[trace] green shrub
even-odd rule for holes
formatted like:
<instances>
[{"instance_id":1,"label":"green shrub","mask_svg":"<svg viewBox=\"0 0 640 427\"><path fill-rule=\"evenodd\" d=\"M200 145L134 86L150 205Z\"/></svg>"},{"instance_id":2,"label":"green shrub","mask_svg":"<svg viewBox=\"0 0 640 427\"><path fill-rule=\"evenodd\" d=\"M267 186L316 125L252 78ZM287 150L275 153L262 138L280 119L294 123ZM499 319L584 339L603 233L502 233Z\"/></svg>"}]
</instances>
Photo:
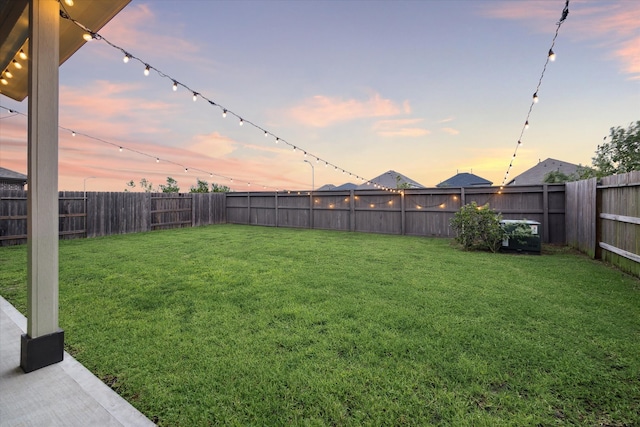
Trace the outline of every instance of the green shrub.
<instances>
[{"instance_id":1,"label":"green shrub","mask_svg":"<svg viewBox=\"0 0 640 427\"><path fill-rule=\"evenodd\" d=\"M455 240L462 245L465 250L489 250L493 252L498 251L505 236L504 231L500 225L501 215L490 208L488 204L480 207L475 201L462 207L455 214L450 223L456 234Z\"/></svg>"}]
</instances>

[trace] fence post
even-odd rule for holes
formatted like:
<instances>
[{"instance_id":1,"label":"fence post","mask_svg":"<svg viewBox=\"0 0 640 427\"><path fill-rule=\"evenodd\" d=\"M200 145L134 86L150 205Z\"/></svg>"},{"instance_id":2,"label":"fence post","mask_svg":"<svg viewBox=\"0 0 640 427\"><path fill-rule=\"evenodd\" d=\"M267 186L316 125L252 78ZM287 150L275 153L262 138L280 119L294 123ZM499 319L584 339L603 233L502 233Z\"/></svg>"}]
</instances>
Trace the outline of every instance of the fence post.
<instances>
[{"instance_id":1,"label":"fence post","mask_svg":"<svg viewBox=\"0 0 640 427\"><path fill-rule=\"evenodd\" d=\"M251 205L250 200L251 200L250 196L250 192L247 192L247 215L248 213L247 224L250 225L251 223Z\"/></svg>"},{"instance_id":2,"label":"fence post","mask_svg":"<svg viewBox=\"0 0 640 427\"><path fill-rule=\"evenodd\" d=\"M195 209L195 199L196 193L191 193L191 218L192 216L191 226L194 227L196 226Z\"/></svg>"},{"instance_id":3,"label":"fence post","mask_svg":"<svg viewBox=\"0 0 640 427\"><path fill-rule=\"evenodd\" d=\"M543 242L549 242L549 201L548 184L544 183L543 186L543 231Z\"/></svg>"},{"instance_id":4,"label":"fence post","mask_svg":"<svg viewBox=\"0 0 640 427\"><path fill-rule=\"evenodd\" d=\"M401 235L405 235L406 233L406 220L405 216L406 212L405 207L405 192L403 189L400 193L401 197Z\"/></svg>"},{"instance_id":5,"label":"fence post","mask_svg":"<svg viewBox=\"0 0 640 427\"><path fill-rule=\"evenodd\" d=\"M349 228L351 232L355 231L355 192L353 189L348 191L350 191L349 204L350 202Z\"/></svg>"},{"instance_id":6,"label":"fence post","mask_svg":"<svg viewBox=\"0 0 640 427\"><path fill-rule=\"evenodd\" d=\"M313 222L314 224L313 217L313 192L310 192L309 195L309 200L310 204L309 209L309 228L312 229L313 229Z\"/></svg>"},{"instance_id":7,"label":"fence post","mask_svg":"<svg viewBox=\"0 0 640 427\"><path fill-rule=\"evenodd\" d=\"M278 219L278 192L276 189L275 196L275 227L278 227L279 222Z\"/></svg>"},{"instance_id":8,"label":"fence post","mask_svg":"<svg viewBox=\"0 0 640 427\"><path fill-rule=\"evenodd\" d=\"M595 194L595 207L594 218L593 218L595 230L594 231L595 236L594 241L594 259L602 259L602 248L600 247L600 243L602 240L602 218L600 218L602 211L602 195L603 189L599 189L598 186L597 179L592 177L593 183L593 191Z\"/></svg>"}]
</instances>

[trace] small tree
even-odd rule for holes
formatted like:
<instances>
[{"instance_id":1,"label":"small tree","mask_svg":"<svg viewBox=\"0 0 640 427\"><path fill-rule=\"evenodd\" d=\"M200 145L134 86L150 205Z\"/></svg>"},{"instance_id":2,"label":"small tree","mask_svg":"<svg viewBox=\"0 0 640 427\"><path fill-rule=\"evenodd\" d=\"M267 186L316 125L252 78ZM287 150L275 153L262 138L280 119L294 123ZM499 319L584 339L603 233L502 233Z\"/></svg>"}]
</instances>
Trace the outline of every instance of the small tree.
<instances>
[{"instance_id":1,"label":"small tree","mask_svg":"<svg viewBox=\"0 0 640 427\"><path fill-rule=\"evenodd\" d=\"M596 154L592 159L593 165L597 170L598 177L600 177L640 170L640 119L634 123L631 123L627 129L619 127L611 128L609 141L602 144L597 147Z\"/></svg>"},{"instance_id":2,"label":"small tree","mask_svg":"<svg viewBox=\"0 0 640 427\"><path fill-rule=\"evenodd\" d=\"M479 206L475 201L462 207L455 214L450 223L456 234L455 240L462 245L465 250L482 249L487 249L493 252L498 251L502 243L504 236L504 231L500 225L501 215L490 209L489 205Z\"/></svg>"},{"instance_id":3,"label":"small tree","mask_svg":"<svg viewBox=\"0 0 640 427\"><path fill-rule=\"evenodd\" d=\"M219 192L226 193L231 192L231 188L220 184L214 183L212 183L211 186L211 191L214 192Z\"/></svg>"},{"instance_id":4,"label":"small tree","mask_svg":"<svg viewBox=\"0 0 640 427\"><path fill-rule=\"evenodd\" d=\"M152 182L148 181L146 178L142 178L140 181L140 185L144 192L148 193L155 192Z\"/></svg>"},{"instance_id":5,"label":"small tree","mask_svg":"<svg viewBox=\"0 0 640 427\"><path fill-rule=\"evenodd\" d=\"M190 193L209 193L209 185L207 181L202 181L204 180L197 179L197 185L195 186L191 186L190 189Z\"/></svg>"},{"instance_id":6,"label":"small tree","mask_svg":"<svg viewBox=\"0 0 640 427\"><path fill-rule=\"evenodd\" d=\"M171 177L167 177L166 185L161 184L160 186L159 184L159 189L164 193L179 193L180 189L177 185L177 181Z\"/></svg>"}]
</instances>

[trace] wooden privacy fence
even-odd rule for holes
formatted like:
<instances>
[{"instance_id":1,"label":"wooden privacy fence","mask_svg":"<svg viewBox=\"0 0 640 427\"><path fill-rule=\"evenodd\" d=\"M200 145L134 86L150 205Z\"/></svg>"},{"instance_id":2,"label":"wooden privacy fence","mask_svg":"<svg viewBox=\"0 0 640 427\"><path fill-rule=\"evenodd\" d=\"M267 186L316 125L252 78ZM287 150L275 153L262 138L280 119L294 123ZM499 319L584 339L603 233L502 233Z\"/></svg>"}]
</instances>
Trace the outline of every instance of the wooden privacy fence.
<instances>
[{"instance_id":1,"label":"wooden privacy fence","mask_svg":"<svg viewBox=\"0 0 640 427\"><path fill-rule=\"evenodd\" d=\"M409 189L401 193L373 190L327 191L308 193L283 193L263 192L227 193L227 222L232 223L282 227L293 227L423 236L454 237L448 222L462 205L476 201L480 206L489 203L491 208L503 214L504 219L527 219L542 223L543 242L565 244L565 206L564 183L546 185L505 187L500 193L499 187Z\"/></svg>"},{"instance_id":2,"label":"wooden privacy fence","mask_svg":"<svg viewBox=\"0 0 640 427\"><path fill-rule=\"evenodd\" d=\"M567 200L567 243L594 258L607 261L640 278L640 170L630 173L605 177L599 183L595 178L566 184Z\"/></svg>"},{"instance_id":3,"label":"wooden privacy fence","mask_svg":"<svg viewBox=\"0 0 640 427\"><path fill-rule=\"evenodd\" d=\"M117 192L59 192L59 228L60 238L94 237L115 234L133 233L161 229L196 226L226 222L225 213L225 193L139 193ZM27 240L27 195L26 191L8 190L0 190L0 245L22 244Z\"/></svg>"}]
</instances>

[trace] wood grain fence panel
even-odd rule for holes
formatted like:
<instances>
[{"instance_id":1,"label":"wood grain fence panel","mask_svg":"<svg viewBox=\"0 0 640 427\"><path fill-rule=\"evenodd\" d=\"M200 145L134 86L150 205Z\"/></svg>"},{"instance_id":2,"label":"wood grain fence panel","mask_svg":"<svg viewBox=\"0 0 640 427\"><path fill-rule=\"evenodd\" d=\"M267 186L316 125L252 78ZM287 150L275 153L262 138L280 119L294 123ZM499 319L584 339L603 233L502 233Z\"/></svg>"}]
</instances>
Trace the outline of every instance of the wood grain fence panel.
<instances>
[{"instance_id":1,"label":"wood grain fence panel","mask_svg":"<svg viewBox=\"0 0 640 427\"><path fill-rule=\"evenodd\" d=\"M603 178L597 190L600 195L600 211L598 222L600 229L598 246L602 249L601 254L602 259L609 262L634 275L640 277L640 264L638 260L640 256L640 171Z\"/></svg>"},{"instance_id":2,"label":"wood grain fence panel","mask_svg":"<svg viewBox=\"0 0 640 427\"><path fill-rule=\"evenodd\" d=\"M0 190L0 246L16 245L26 243L27 229L27 192L20 190Z\"/></svg>"},{"instance_id":3,"label":"wood grain fence panel","mask_svg":"<svg viewBox=\"0 0 640 427\"><path fill-rule=\"evenodd\" d=\"M226 198L224 193L193 193L191 194L193 201L193 226L199 226L215 224L219 224L224 222L226 206L225 203Z\"/></svg>"},{"instance_id":4,"label":"wood grain fence panel","mask_svg":"<svg viewBox=\"0 0 640 427\"><path fill-rule=\"evenodd\" d=\"M597 180L593 177L592 179L566 183L565 230L567 244L587 254L592 257L595 257L596 243L596 211L597 207L596 203L597 199L596 188Z\"/></svg>"}]
</instances>

